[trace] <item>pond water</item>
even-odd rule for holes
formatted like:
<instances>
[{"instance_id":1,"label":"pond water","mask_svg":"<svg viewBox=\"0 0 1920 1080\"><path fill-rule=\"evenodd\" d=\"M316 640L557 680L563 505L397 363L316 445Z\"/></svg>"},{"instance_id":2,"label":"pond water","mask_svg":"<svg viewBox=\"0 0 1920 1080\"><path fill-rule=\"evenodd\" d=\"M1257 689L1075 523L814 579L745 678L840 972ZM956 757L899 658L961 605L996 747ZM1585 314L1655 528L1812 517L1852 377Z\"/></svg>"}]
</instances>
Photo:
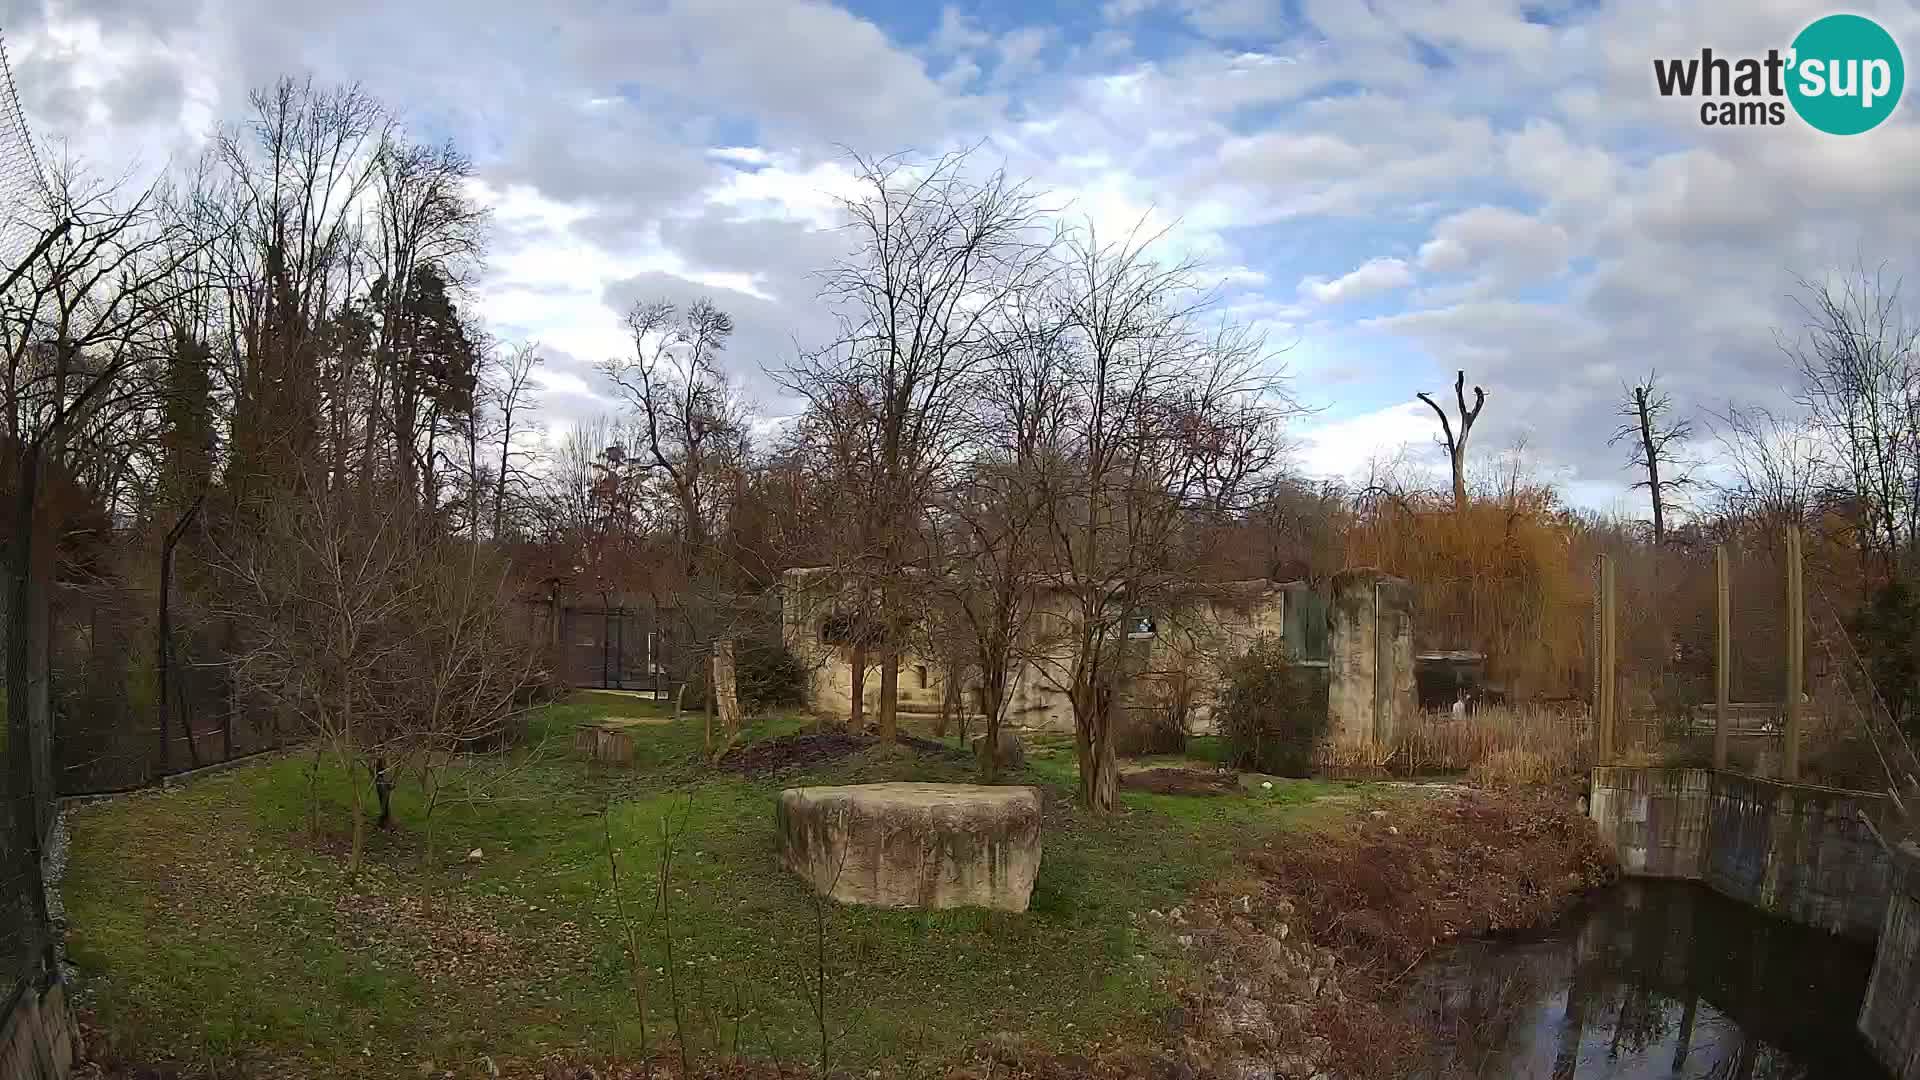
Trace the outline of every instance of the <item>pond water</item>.
<instances>
[{"instance_id":1,"label":"pond water","mask_svg":"<svg viewBox=\"0 0 1920 1080\"><path fill-rule=\"evenodd\" d=\"M1541 938L1467 942L1421 966L1408 997L1421 1023L1440 1036L1450 1068L1430 1071L1485 1078L1724 1078L1728 1080L1881 1080L1886 1077L1853 1027L1872 966L1872 947L1769 918L1693 883L1628 881L1598 895Z\"/></svg>"}]
</instances>

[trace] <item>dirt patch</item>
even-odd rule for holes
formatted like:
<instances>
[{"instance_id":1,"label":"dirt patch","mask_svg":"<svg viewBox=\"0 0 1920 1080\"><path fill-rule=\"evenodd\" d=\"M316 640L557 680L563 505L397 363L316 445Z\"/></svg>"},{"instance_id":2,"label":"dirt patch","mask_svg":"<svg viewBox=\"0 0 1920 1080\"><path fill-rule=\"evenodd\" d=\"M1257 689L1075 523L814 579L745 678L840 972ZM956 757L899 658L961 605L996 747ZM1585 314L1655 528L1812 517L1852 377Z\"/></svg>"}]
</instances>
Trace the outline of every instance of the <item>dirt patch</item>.
<instances>
[{"instance_id":1,"label":"dirt patch","mask_svg":"<svg viewBox=\"0 0 1920 1080\"><path fill-rule=\"evenodd\" d=\"M877 744L877 739L840 731L826 731L815 733L802 733L761 740L731 750L720 759L719 766L723 770L749 776L763 776L806 766L826 764L843 759Z\"/></svg>"},{"instance_id":2,"label":"dirt patch","mask_svg":"<svg viewBox=\"0 0 1920 1080\"><path fill-rule=\"evenodd\" d=\"M1118 785L1123 789L1161 794L1213 796L1238 793L1240 789L1236 774L1172 767L1158 767L1121 772Z\"/></svg>"},{"instance_id":3,"label":"dirt patch","mask_svg":"<svg viewBox=\"0 0 1920 1080\"><path fill-rule=\"evenodd\" d=\"M833 763L879 745L881 741L873 735L831 731L800 733L761 740L731 750L719 760L719 767L724 770L751 777L769 776L799 768ZM896 742L921 754L949 757L958 760L967 759L966 753L935 741L901 733L896 736Z\"/></svg>"}]
</instances>

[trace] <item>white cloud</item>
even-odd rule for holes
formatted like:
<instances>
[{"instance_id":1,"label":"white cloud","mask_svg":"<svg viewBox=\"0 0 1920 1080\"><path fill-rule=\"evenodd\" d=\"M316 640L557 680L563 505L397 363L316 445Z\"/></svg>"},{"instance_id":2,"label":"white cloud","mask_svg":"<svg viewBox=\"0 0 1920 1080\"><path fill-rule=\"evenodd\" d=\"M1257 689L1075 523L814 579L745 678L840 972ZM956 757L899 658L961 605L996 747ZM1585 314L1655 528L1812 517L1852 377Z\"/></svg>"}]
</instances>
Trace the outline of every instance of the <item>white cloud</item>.
<instances>
[{"instance_id":1,"label":"white cloud","mask_svg":"<svg viewBox=\"0 0 1920 1080\"><path fill-rule=\"evenodd\" d=\"M1337 304L1406 287L1414 281L1412 270L1403 259L1389 257L1370 259L1351 272L1331 281L1315 277L1303 278L1297 289L1301 295L1323 305Z\"/></svg>"},{"instance_id":2,"label":"white cloud","mask_svg":"<svg viewBox=\"0 0 1920 1080\"><path fill-rule=\"evenodd\" d=\"M1376 461L1386 462L1409 450L1418 450L1431 442L1435 422L1430 412L1419 401L1409 401L1339 420L1312 424L1303 431L1299 451L1299 464L1311 477L1351 482L1364 477Z\"/></svg>"}]
</instances>

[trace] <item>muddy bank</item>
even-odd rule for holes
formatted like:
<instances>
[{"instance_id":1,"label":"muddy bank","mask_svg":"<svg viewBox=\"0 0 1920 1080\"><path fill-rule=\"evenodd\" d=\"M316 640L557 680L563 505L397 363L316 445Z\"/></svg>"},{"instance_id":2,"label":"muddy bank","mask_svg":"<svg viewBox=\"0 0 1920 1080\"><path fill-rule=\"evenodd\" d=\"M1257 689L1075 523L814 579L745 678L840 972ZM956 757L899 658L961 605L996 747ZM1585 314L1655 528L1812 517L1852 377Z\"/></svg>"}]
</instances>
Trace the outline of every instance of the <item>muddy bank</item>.
<instances>
[{"instance_id":1,"label":"muddy bank","mask_svg":"<svg viewBox=\"0 0 1920 1080\"><path fill-rule=\"evenodd\" d=\"M1473 1073L1452 1061L1402 1005L1403 980L1433 950L1455 939L1546 927L1583 896L1613 880L1616 869L1568 790L1528 789L1516 791L1439 790L1370 807L1324 831L1278 837L1248 855L1242 880L1221 882L1193 906L1163 916L1198 968L1183 989L1176 1047L1196 1075L1242 1078L1342 1077L1353 1080L1424 1075L1439 1078Z\"/></svg>"}]
</instances>

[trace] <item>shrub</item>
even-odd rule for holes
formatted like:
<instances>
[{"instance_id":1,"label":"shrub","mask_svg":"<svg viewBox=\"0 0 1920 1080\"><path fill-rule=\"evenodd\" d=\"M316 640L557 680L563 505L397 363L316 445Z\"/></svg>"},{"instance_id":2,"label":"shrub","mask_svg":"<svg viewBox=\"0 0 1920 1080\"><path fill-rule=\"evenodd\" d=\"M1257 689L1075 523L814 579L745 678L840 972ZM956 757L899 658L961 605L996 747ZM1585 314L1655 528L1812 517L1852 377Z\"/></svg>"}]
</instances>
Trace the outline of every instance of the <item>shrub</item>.
<instances>
[{"instance_id":1,"label":"shrub","mask_svg":"<svg viewBox=\"0 0 1920 1080\"><path fill-rule=\"evenodd\" d=\"M741 642L736 660L736 686L742 709L750 714L778 708L795 708L804 704L808 673L803 664L783 643L777 641L750 640Z\"/></svg>"},{"instance_id":2,"label":"shrub","mask_svg":"<svg viewBox=\"0 0 1920 1080\"><path fill-rule=\"evenodd\" d=\"M1218 709L1220 727L1229 744L1234 765L1283 776L1309 775L1316 753L1329 725L1325 692L1316 693L1316 672L1292 663L1281 641L1263 637L1244 655L1227 666L1228 683Z\"/></svg>"}]
</instances>

